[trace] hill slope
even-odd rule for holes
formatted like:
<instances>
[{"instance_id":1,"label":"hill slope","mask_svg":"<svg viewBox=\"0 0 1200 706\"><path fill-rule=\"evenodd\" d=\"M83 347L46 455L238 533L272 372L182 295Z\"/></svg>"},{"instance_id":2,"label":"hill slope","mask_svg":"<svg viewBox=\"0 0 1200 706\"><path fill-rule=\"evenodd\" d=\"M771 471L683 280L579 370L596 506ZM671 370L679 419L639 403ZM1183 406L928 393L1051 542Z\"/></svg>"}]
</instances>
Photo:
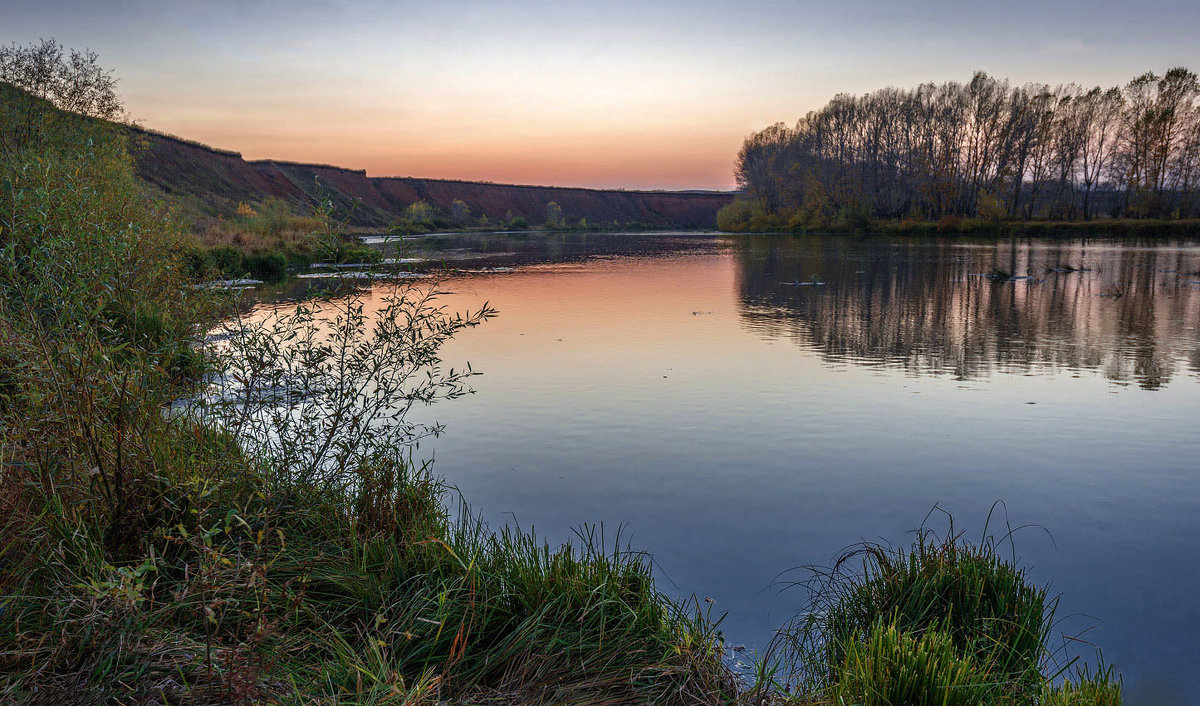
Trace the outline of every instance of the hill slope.
<instances>
[{"instance_id":1,"label":"hill slope","mask_svg":"<svg viewBox=\"0 0 1200 706\"><path fill-rule=\"evenodd\" d=\"M509 212L534 224L545 220L546 204L552 201L559 204L568 220L584 218L593 223L685 228L715 228L717 210L732 200L732 194L717 192L624 191L500 184L407 177L368 177L364 170L351 170L332 166L268 160L246 161L240 154L149 131L138 130L142 148L136 151L138 175L168 194L212 211L226 211L240 202L255 202L274 195L297 205L311 203L318 197L331 200L341 216L357 226L383 226L393 221L411 203L422 200L445 210L457 199L466 202L474 215L484 214L498 222Z\"/></svg>"}]
</instances>

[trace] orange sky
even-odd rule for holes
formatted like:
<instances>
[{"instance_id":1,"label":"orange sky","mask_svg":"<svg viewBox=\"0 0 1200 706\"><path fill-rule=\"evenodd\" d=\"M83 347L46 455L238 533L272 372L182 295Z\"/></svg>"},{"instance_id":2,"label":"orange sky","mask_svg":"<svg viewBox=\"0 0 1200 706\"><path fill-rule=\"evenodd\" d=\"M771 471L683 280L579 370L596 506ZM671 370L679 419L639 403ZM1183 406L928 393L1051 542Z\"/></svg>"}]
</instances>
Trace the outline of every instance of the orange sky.
<instances>
[{"instance_id":1,"label":"orange sky","mask_svg":"<svg viewBox=\"0 0 1200 706\"><path fill-rule=\"evenodd\" d=\"M328 135L316 130L319 121L292 122L278 130L248 130L242 125L183 124L171 131L214 145L236 148L248 159L282 158L366 169L370 175L419 176L528 184L579 185L615 188L646 186L653 188L732 188L732 161L746 133L739 131L696 130L688 134L664 136L630 127L620 130L613 127L580 131L573 134L529 133L519 121L490 125L483 129L421 135L383 125L347 125L344 132ZM167 114L159 121L143 119L148 126L173 122Z\"/></svg>"}]
</instances>

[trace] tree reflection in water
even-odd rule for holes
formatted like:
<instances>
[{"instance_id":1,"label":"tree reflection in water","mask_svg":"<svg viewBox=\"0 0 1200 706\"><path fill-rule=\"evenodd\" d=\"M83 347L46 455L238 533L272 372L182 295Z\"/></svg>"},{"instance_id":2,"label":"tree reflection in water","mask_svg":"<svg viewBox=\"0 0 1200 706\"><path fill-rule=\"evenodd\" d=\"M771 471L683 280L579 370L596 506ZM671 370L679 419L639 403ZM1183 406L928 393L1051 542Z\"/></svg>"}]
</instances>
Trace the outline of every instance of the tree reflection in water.
<instances>
[{"instance_id":1,"label":"tree reflection in water","mask_svg":"<svg viewBox=\"0 0 1200 706\"><path fill-rule=\"evenodd\" d=\"M1037 374L1070 370L1097 370L1110 380L1157 390L1183 369L1200 374L1200 347L1197 343L1200 309L1200 243L1089 241L1022 241L975 243L961 241L879 240L869 238L753 236L738 249L741 316L744 326L763 336L789 338L835 362L899 367L915 375L937 374L972 379L997 373Z\"/></svg>"}]
</instances>

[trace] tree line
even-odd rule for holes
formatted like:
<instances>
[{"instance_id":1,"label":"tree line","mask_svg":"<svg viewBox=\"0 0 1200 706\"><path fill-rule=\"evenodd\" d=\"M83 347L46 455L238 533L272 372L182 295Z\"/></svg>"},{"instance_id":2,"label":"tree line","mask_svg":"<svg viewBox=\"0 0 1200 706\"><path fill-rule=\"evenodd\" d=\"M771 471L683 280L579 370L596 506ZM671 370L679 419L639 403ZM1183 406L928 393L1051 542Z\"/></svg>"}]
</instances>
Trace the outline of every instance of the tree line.
<instances>
[{"instance_id":1,"label":"tree line","mask_svg":"<svg viewBox=\"0 0 1200 706\"><path fill-rule=\"evenodd\" d=\"M995 220L1045 218L1059 220L1091 219L1099 216L1141 218L1188 218L1200 215L1197 181L1200 175L1200 84L1194 71L1175 67L1164 74L1144 73L1119 88L1034 84L1017 86L979 71L967 82L926 83L911 89L888 88L863 95L840 94L790 127L781 122L748 136L738 155L734 172L744 196L722 218L728 225L763 217L791 227L812 227L840 220L971 217Z\"/></svg>"}]
</instances>

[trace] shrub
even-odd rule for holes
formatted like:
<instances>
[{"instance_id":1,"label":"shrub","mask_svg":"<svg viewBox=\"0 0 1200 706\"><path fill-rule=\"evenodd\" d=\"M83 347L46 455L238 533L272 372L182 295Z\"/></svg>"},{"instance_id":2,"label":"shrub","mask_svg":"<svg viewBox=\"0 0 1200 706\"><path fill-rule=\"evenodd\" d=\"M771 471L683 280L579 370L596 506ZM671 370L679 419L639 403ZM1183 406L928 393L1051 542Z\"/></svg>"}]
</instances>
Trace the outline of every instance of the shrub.
<instances>
[{"instance_id":1,"label":"shrub","mask_svg":"<svg viewBox=\"0 0 1200 706\"><path fill-rule=\"evenodd\" d=\"M251 253L244 257L244 266L249 275L254 278L269 282L277 282L283 280L287 275L288 260L284 254L276 252L277 253Z\"/></svg>"},{"instance_id":2,"label":"shrub","mask_svg":"<svg viewBox=\"0 0 1200 706\"><path fill-rule=\"evenodd\" d=\"M296 216L288 202L278 197L270 196L256 206L240 202L233 214L234 222L240 227L257 234L267 236L278 236L290 227L314 229L317 225L310 219Z\"/></svg>"},{"instance_id":3,"label":"shrub","mask_svg":"<svg viewBox=\"0 0 1200 706\"><path fill-rule=\"evenodd\" d=\"M962 223L962 218L955 215L945 215L938 219L936 226L939 233L952 233L958 231Z\"/></svg>"},{"instance_id":4,"label":"shrub","mask_svg":"<svg viewBox=\"0 0 1200 706\"><path fill-rule=\"evenodd\" d=\"M229 278L239 277L246 273L246 264L243 254L237 249L231 246L220 246L209 251L208 256L217 272L224 277Z\"/></svg>"},{"instance_id":5,"label":"shrub","mask_svg":"<svg viewBox=\"0 0 1200 706\"><path fill-rule=\"evenodd\" d=\"M199 281L206 279L215 268L215 264L209 251L192 246L181 249L180 254L184 269L189 279Z\"/></svg>"},{"instance_id":6,"label":"shrub","mask_svg":"<svg viewBox=\"0 0 1200 706\"><path fill-rule=\"evenodd\" d=\"M866 204L855 202L841 209L838 215L840 229L849 230L859 232L869 229L874 224L874 220L871 210Z\"/></svg>"},{"instance_id":7,"label":"shrub","mask_svg":"<svg viewBox=\"0 0 1200 706\"><path fill-rule=\"evenodd\" d=\"M544 227L551 229L560 229L566 226L566 219L562 208L555 202L551 201L546 204Z\"/></svg>"},{"instance_id":8,"label":"shrub","mask_svg":"<svg viewBox=\"0 0 1200 706\"><path fill-rule=\"evenodd\" d=\"M727 232L739 232L744 231L757 210L752 202L741 198L736 198L732 201L718 210L716 220L718 229Z\"/></svg>"},{"instance_id":9,"label":"shrub","mask_svg":"<svg viewBox=\"0 0 1200 706\"><path fill-rule=\"evenodd\" d=\"M1008 211L1006 207L998 197L991 193L987 192L981 192L978 197L976 206L976 210L980 218L989 222L998 224L1010 219Z\"/></svg>"},{"instance_id":10,"label":"shrub","mask_svg":"<svg viewBox=\"0 0 1200 706\"><path fill-rule=\"evenodd\" d=\"M438 425L416 425L405 420L410 408L465 395L471 370L440 370L438 351L457 331L480 324L494 313L487 306L477 312L451 315L435 303L439 292L394 283L377 294L377 305L368 310L365 295L356 291L333 302L302 302L247 320L238 315L226 323L230 341L220 362L229 379L239 383L195 401L186 413L231 433L250 453L277 465L280 476L309 484L330 483L340 490L351 480L355 468L401 452L421 438L440 432Z\"/></svg>"}]
</instances>

